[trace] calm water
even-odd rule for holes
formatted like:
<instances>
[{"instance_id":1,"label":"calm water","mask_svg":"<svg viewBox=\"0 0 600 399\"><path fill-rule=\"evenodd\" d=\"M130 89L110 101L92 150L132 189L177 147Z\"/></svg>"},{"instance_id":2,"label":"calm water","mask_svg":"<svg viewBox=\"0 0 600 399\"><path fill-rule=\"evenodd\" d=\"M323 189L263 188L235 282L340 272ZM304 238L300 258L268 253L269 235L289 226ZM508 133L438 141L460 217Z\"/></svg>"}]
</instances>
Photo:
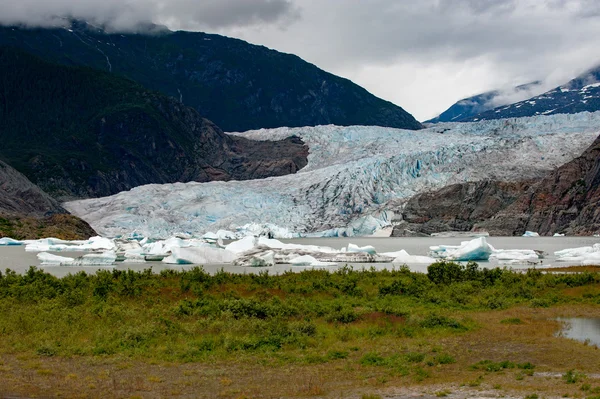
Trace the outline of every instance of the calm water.
<instances>
[{"instance_id":1,"label":"calm water","mask_svg":"<svg viewBox=\"0 0 600 399\"><path fill-rule=\"evenodd\" d=\"M587 343L600 347L600 319L596 318L560 318L558 320L564 323L564 327L559 334L559 336Z\"/></svg>"},{"instance_id":2,"label":"calm water","mask_svg":"<svg viewBox=\"0 0 600 399\"><path fill-rule=\"evenodd\" d=\"M280 240L289 243L312 245L327 246L339 249L351 243L361 246L371 245L375 247L378 252L390 252L405 249L410 255L428 255L429 247L433 245L457 245L469 238L446 238L428 237L422 238L402 237L400 238L325 238ZM565 266L570 264L564 262L556 263L553 255L554 251L570 248L589 246L600 242L600 238L588 237L489 237L487 241L497 249L532 249L546 251L546 257L543 261L543 266L559 264ZM23 247L0 247L0 271L9 268L23 274L31 265L40 266L35 253L26 253ZM206 271L213 273L222 269L233 272L250 273L266 270L273 274L289 270L298 271L307 269L303 267L292 267L288 265L278 265L274 267L260 268L247 268L230 265L203 265ZM156 272L165 269L188 269L193 266L168 265L158 262L149 262L142 264L135 264L117 263L116 269L125 269L142 270L150 267ZM93 267L54 267L43 267L48 272L58 276L64 275L82 270L93 272L103 268ZM378 269L391 268L391 264L351 264L354 268L371 267ZM411 270L425 272L427 265L409 265ZM483 267L496 267L498 262L478 262ZM62 252L57 254L62 256L75 257L82 255L82 253L72 253ZM525 266L513 266L520 269ZM336 266L328 268L334 270Z\"/></svg>"}]
</instances>

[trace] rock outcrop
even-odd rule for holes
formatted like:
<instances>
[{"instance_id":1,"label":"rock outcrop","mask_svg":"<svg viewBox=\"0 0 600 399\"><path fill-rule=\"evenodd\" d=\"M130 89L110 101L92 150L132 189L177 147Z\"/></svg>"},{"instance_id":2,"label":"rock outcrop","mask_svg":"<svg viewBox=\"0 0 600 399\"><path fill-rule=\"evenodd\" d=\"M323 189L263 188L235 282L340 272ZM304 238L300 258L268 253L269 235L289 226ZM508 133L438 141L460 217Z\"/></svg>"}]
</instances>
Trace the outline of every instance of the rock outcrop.
<instances>
[{"instance_id":1,"label":"rock outcrop","mask_svg":"<svg viewBox=\"0 0 600 399\"><path fill-rule=\"evenodd\" d=\"M493 235L521 235L526 231L535 231L542 235L552 235L556 233L571 235L592 235L600 232L600 136L582 155L551 172L543 179L536 181L512 182L487 181L452 185L434 192L420 194L407 201L398 213L402 214L402 220L396 222L392 236L404 236L406 230L429 234L444 231L486 231Z\"/></svg>"},{"instance_id":2,"label":"rock outcrop","mask_svg":"<svg viewBox=\"0 0 600 399\"><path fill-rule=\"evenodd\" d=\"M63 239L86 239L97 234L94 230L84 221L70 214L60 206L58 202L36 186L23 175L4 162L0 161L0 237L9 237L17 239L35 239L45 237L55 237Z\"/></svg>"}]
</instances>

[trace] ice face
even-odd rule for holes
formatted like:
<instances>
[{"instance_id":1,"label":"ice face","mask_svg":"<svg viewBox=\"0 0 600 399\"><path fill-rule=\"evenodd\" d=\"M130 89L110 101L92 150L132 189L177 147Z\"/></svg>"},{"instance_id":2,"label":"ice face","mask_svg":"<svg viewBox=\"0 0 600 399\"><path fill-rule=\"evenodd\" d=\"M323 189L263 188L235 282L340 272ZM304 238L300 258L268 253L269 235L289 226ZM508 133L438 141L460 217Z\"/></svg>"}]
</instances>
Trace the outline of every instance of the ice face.
<instances>
[{"instance_id":1,"label":"ice face","mask_svg":"<svg viewBox=\"0 0 600 399\"><path fill-rule=\"evenodd\" d=\"M348 127L326 126L252 131L240 134L250 139L278 140L293 135L301 137L310 148L309 164L297 174L260 180L156 185L143 186L110 197L65 203L67 210L89 222L95 230L105 236L126 235L135 230L143 235L155 238L165 238L181 232L199 237L210 231L236 232L241 229L271 233L273 237L288 237L317 232L327 235L366 235L388 224L393 215L386 213L385 205L388 200L406 198L424 191L438 189L449 184L486 179L516 180L539 177L552 169L573 159L592 143L600 131L600 112L466 123L445 123L418 132L376 127Z\"/></svg>"}]
</instances>

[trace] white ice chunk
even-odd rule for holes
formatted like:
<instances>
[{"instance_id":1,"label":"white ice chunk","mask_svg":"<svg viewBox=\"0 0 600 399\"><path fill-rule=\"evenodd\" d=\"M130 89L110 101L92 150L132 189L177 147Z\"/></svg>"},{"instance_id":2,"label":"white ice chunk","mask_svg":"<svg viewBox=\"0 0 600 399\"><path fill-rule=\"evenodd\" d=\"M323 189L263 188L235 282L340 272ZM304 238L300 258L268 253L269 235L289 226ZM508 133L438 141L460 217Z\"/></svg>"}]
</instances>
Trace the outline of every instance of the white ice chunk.
<instances>
[{"instance_id":1,"label":"white ice chunk","mask_svg":"<svg viewBox=\"0 0 600 399\"><path fill-rule=\"evenodd\" d=\"M539 258L538 254L533 250L496 250L490 255L490 259L493 258L504 261L506 260L523 261L529 261L538 260Z\"/></svg>"},{"instance_id":2,"label":"white ice chunk","mask_svg":"<svg viewBox=\"0 0 600 399\"><path fill-rule=\"evenodd\" d=\"M526 231L523 235L523 237L539 237L539 234L536 232Z\"/></svg>"},{"instance_id":3,"label":"white ice chunk","mask_svg":"<svg viewBox=\"0 0 600 399\"><path fill-rule=\"evenodd\" d=\"M435 258L424 256L416 256L410 255L406 250L402 250L394 252L383 253L380 255L387 256L395 258L392 263L395 264L431 264L436 262Z\"/></svg>"},{"instance_id":4,"label":"white ice chunk","mask_svg":"<svg viewBox=\"0 0 600 399\"><path fill-rule=\"evenodd\" d=\"M259 237L256 245L261 245L266 246L272 249L292 250L296 250L308 252L333 253L340 252L330 247L310 245L294 244L287 244L275 239L269 239L265 237Z\"/></svg>"},{"instance_id":5,"label":"white ice chunk","mask_svg":"<svg viewBox=\"0 0 600 399\"><path fill-rule=\"evenodd\" d=\"M226 249L216 248L215 247L203 246L204 247L173 248L171 255L163 260L164 263L173 264L222 264L231 263L236 258L236 254Z\"/></svg>"},{"instance_id":6,"label":"white ice chunk","mask_svg":"<svg viewBox=\"0 0 600 399\"><path fill-rule=\"evenodd\" d=\"M11 238L5 237L4 238L0 238L0 246L18 246L23 245L23 242L21 241L15 240Z\"/></svg>"},{"instance_id":7,"label":"white ice chunk","mask_svg":"<svg viewBox=\"0 0 600 399\"><path fill-rule=\"evenodd\" d=\"M372 246L368 246L360 247L354 244L350 243L349 243L347 248L347 252L353 253L357 253L362 252L374 255L376 254L376 249Z\"/></svg>"},{"instance_id":8,"label":"white ice chunk","mask_svg":"<svg viewBox=\"0 0 600 399\"><path fill-rule=\"evenodd\" d=\"M43 266L49 265L60 266L108 266L113 264L116 260L116 253L113 251L106 251L108 252L87 254L77 258L63 257L43 252L38 254L37 256Z\"/></svg>"},{"instance_id":9,"label":"white ice chunk","mask_svg":"<svg viewBox=\"0 0 600 399\"><path fill-rule=\"evenodd\" d=\"M240 240L233 242L224 247L225 249L233 253L238 254L245 252L252 249L258 245L258 239L252 236L248 236Z\"/></svg>"},{"instance_id":10,"label":"white ice chunk","mask_svg":"<svg viewBox=\"0 0 600 399\"><path fill-rule=\"evenodd\" d=\"M116 254L113 250L101 253L93 253L84 255L80 257L74 259L71 266L108 266L114 264L116 260Z\"/></svg>"},{"instance_id":11,"label":"white ice chunk","mask_svg":"<svg viewBox=\"0 0 600 399\"><path fill-rule=\"evenodd\" d=\"M556 233L552 236L555 237L565 237L565 234L557 233Z\"/></svg>"},{"instance_id":12,"label":"white ice chunk","mask_svg":"<svg viewBox=\"0 0 600 399\"><path fill-rule=\"evenodd\" d=\"M303 255L305 256L300 256L295 258L291 260L290 261L289 263L294 266L309 266L313 267L328 266L333 266L337 265L336 263L328 262L322 262L309 255Z\"/></svg>"},{"instance_id":13,"label":"white ice chunk","mask_svg":"<svg viewBox=\"0 0 600 399\"><path fill-rule=\"evenodd\" d=\"M59 256L45 252L41 252L37 254L37 257L40 261L42 266L48 266L53 265L51 266L70 265L74 260L74 258L66 257Z\"/></svg>"},{"instance_id":14,"label":"white ice chunk","mask_svg":"<svg viewBox=\"0 0 600 399\"><path fill-rule=\"evenodd\" d=\"M581 257L587 254L596 252L600 252L600 244L595 244L592 246L581 247L575 248L570 248L554 252L554 254L557 258L557 260L564 260L568 258L572 258Z\"/></svg>"},{"instance_id":15,"label":"white ice chunk","mask_svg":"<svg viewBox=\"0 0 600 399\"><path fill-rule=\"evenodd\" d=\"M480 237L469 241L462 242L460 246L434 246L430 247L432 257L458 261L465 261L488 260L494 249L491 245L488 244L485 237Z\"/></svg>"}]
</instances>

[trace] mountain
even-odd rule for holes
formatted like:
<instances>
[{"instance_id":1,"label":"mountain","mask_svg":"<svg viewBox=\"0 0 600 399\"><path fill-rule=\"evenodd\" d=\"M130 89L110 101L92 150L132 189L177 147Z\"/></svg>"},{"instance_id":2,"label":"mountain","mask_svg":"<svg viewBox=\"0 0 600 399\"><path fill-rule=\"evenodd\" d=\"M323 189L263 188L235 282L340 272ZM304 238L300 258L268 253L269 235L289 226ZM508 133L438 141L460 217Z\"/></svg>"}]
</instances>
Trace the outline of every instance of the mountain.
<instances>
[{"instance_id":1,"label":"mountain","mask_svg":"<svg viewBox=\"0 0 600 399\"><path fill-rule=\"evenodd\" d=\"M493 235L521 235L526 231L535 231L542 235L552 235L557 232L569 235L590 235L600 233L600 136L582 155L552 171L543 178L516 182L495 180L462 183L448 186L436 191L421 193L406 201L399 211L402 220L394 226L393 236L402 236L406 230L428 234L445 231L486 231Z\"/></svg>"},{"instance_id":2,"label":"mountain","mask_svg":"<svg viewBox=\"0 0 600 399\"><path fill-rule=\"evenodd\" d=\"M259 178L296 172L307 164L307 149L300 139L291 137L279 142L257 142L224 134L217 126L177 100L149 90L130 80L84 67L70 67L48 62L16 49L0 46L0 158L22 173L43 190L56 198L81 198L110 195L144 184Z\"/></svg>"},{"instance_id":3,"label":"mountain","mask_svg":"<svg viewBox=\"0 0 600 399\"><path fill-rule=\"evenodd\" d=\"M534 181L510 181L484 180L482 181L453 184L436 191L420 193L409 199L397 212L401 216L395 221L392 236L404 236L406 231L428 234L451 231L468 231L477 230L478 224L486 221L518 200L521 194L529 189ZM505 228L499 226L487 231L492 235L507 235Z\"/></svg>"},{"instance_id":4,"label":"mountain","mask_svg":"<svg viewBox=\"0 0 600 399\"><path fill-rule=\"evenodd\" d=\"M9 237L17 239L35 239L45 237L55 237L65 239L86 239L97 234L86 222L71 215L54 199L37 187L23 175L7 164L0 160L0 237Z\"/></svg>"},{"instance_id":5,"label":"mountain","mask_svg":"<svg viewBox=\"0 0 600 399\"><path fill-rule=\"evenodd\" d=\"M352 82L326 72L294 55L286 54L239 40L212 34L154 29L145 34L110 33L81 21L73 21L69 28L31 29L16 27L0 27L0 45L17 47L51 61L67 65L87 66L124 76L148 88L178 99L218 125L226 131L242 131L261 128L325 125L374 125L410 129L421 129L422 125L400 107L376 97Z\"/></svg>"},{"instance_id":6,"label":"mountain","mask_svg":"<svg viewBox=\"0 0 600 399\"><path fill-rule=\"evenodd\" d=\"M600 66L592 69L563 85L537 96L505 106L498 107L478 114L462 121L474 121L522 117L538 115L570 114L587 111L592 112L600 110Z\"/></svg>"},{"instance_id":7,"label":"mountain","mask_svg":"<svg viewBox=\"0 0 600 399\"><path fill-rule=\"evenodd\" d=\"M527 230L538 232L543 235L551 235L555 233L564 233L568 235L588 235L600 233L600 136L595 142L578 157L555 170L524 193L512 204L501 211L488 221L481 224L481 228L495 228L502 227L505 231L519 234Z\"/></svg>"},{"instance_id":8,"label":"mountain","mask_svg":"<svg viewBox=\"0 0 600 399\"><path fill-rule=\"evenodd\" d=\"M575 158L594 141L600 128L600 113L563 115L470 123L435 125L420 132L377 127L347 127L327 126L250 131L240 134L247 139L262 140L297 136L310 147L310 163L296 174L258 180L141 186L109 197L69 202L64 205L69 211L89 222L102 235L112 236L136 232L151 237L168 237L178 232L200 234L221 229L232 230L253 223L256 231L266 224L277 225L280 229L268 227L277 235L288 238L294 233L313 233L318 236L367 235L395 218L395 209L388 203L393 200L407 199L419 193L438 189L453 184L486 180L513 181L541 178L558 166Z\"/></svg>"},{"instance_id":9,"label":"mountain","mask_svg":"<svg viewBox=\"0 0 600 399\"><path fill-rule=\"evenodd\" d=\"M537 91L541 85L541 81L536 81L530 83L518 86L510 90L497 90L491 91L463 99L454 104L449 108L437 117L424 122L425 123L455 122L459 122L499 106L506 105L514 101L515 97L526 98L531 97L531 94Z\"/></svg>"}]
</instances>

